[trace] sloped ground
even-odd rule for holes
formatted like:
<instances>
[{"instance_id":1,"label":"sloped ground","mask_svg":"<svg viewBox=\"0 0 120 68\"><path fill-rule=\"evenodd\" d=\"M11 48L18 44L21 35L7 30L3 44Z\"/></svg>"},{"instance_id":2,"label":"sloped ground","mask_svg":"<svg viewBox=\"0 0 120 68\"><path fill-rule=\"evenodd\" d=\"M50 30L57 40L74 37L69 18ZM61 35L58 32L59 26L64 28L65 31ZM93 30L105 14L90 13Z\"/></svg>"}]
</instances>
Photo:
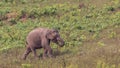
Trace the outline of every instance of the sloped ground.
<instances>
[{"instance_id":1,"label":"sloped ground","mask_svg":"<svg viewBox=\"0 0 120 68\"><path fill-rule=\"evenodd\" d=\"M54 0L52 3L51 0L37 0L29 1L21 0L20 4L19 4L17 0L12 0L17 2L11 4L10 2L6 3L0 2L1 7L1 15L2 13L4 14L0 16L0 68L119 68L120 66L120 57L119 59L120 53L120 11L119 13L120 8L119 4L119 0L112 0L114 1L108 0L94 0L94 3L93 0L69 0L69 2L66 0ZM48 58L44 60L43 60L41 56L42 56L43 49L37 51L40 56L39 60L34 59L32 52L28 57L27 60L21 60L21 56L22 56L25 49L24 44L25 38L28 32L32 29L36 27L40 27L42 26L51 28L54 26L52 25L61 29L61 33L62 37L66 40L66 45L62 48L57 47L53 45L54 54L57 58ZM40 7L40 9L36 8ZM35 10L37 11L32 11ZM18 13L15 12L17 11ZM38 14L40 13L41 15Z\"/></svg>"},{"instance_id":2,"label":"sloped ground","mask_svg":"<svg viewBox=\"0 0 120 68\"><path fill-rule=\"evenodd\" d=\"M56 58L51 58L53 59L48 58L46 59L42 59L41 54L42 56L42 49L40 50L38 50L38 54L40 54L40 59L38 60L34 59L32 52L28 57L27 60L21 60L21 57L25 49L26 48L15 48L10 50L4 51L1 52L0 60L0 64L1 68L57 68L55 67L60 68L102 68L100 67L107 68L105 67L112 68L119 68L120 66L120 57L119 59L120 53L120 27L116 27L114 28L108 28L103 30L100 34L100 38L96 39L97 40L84 41L83 45L82 46L68 47L70 48L65 50L67 51L61 51L61 49L54 49L54 55L56 55ZM114 36L111 36L110 32L114 33L113 32L115 33ZM73 50L75 51L72 51Z\"/></svg>"}]
</instances>

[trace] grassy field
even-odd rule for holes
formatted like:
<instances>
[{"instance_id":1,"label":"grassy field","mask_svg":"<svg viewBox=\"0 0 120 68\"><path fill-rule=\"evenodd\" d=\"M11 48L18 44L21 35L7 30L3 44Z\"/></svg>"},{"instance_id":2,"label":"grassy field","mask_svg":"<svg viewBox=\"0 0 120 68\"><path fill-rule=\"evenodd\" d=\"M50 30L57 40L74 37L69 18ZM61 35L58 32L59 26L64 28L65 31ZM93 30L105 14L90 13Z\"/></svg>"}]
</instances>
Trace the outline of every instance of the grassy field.
<instances>
[{"instance_id":1,"label":"grassy field","mask_svg":"<svg viewBox=\"0 0 120 68\"><path fill-rule=\"evenodd\" d=\"M118 0L65 0L31 0L33 1L27 0L1 0L0 3L0 68L120 68L120 1ZM63 39L64 39L66 43L64 47L60 48L56 44L52 43L51 46L53 49L54 54L57 58L52 58L42 59L42 57L43 49L37 51L37 52L40 56L39 60L34 59L33 54L33 53L30 54L26 60L21 60L21 58L25 50L25 41L27 34L33 29L38 27L55 28L61 29L60 30L60 34Z\"/></svg>"}]
</instances>

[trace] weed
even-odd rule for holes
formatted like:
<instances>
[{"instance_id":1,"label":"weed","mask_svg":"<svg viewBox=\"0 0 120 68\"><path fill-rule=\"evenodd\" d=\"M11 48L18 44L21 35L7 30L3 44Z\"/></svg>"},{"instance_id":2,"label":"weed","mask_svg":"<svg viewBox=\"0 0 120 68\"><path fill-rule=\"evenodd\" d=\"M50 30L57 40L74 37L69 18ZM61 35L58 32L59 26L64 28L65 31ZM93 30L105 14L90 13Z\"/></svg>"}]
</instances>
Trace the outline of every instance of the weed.
<instances>
[{"instance_id":1,"label":"weed","mask_svg":"<svg viewBox=\"0 0 120 68\"><path fill-rule=\"evenodd\" d=\"M30 64L22 64L22 68L32 68L32 65Z\"/></svg>"}]
</instances>

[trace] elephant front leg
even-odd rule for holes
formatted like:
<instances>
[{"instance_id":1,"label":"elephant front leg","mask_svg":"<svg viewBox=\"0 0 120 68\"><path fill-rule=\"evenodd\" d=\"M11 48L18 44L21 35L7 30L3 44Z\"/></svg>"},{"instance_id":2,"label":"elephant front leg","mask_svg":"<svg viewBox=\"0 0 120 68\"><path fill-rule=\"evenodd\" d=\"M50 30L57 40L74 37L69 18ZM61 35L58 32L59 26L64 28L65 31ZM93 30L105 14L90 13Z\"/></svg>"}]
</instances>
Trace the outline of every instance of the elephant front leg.
<instances>
[{"instance_id":1,"label":"elephant front leg","mask_svg":"<svg viewBox=\"0 0 120 68\"><path fill-rule=\"evenodd\" d=\"M44 59L46 59L47 55L47 49L44 49L43 58Z\"/></svg>"},{"instance_id":2,"label":"elephant front leg","mask_svg":"<svg viewBox=\"0 0 120 68\"><path fill-rule=\"evenodd\" d=\"M53 57L52 52L52 50L50 46L50 40L46 39L42 40L42 45L44 49L43 58L46 58L46 56L51 57Z\"/></svg>"},{"instance_id":3,"label":"elephant front leg","mask_svg":"<svg viewBox=\"0 0 120 68\"><path fill-rule=\"evenodd\" d=\"M53 58L54 56L53 57L53 52L50 46L47 48L47 53L48 57Z\"/></svg>"}]
</instances>

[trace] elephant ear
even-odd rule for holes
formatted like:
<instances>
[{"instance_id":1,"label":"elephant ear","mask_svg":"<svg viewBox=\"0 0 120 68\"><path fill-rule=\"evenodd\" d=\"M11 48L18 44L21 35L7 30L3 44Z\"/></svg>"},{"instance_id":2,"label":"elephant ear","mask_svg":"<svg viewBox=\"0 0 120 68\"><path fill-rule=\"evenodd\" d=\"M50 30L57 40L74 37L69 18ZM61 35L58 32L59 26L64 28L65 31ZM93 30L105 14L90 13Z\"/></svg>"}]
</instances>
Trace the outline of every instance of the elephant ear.
<instances>
[{"instance_id":1,"label":"elephant ear","mask_svg":"<svg viewBox=\"0 0 120 68\"><path fill-rule=\"evenodd\" d=\"M52 30L48 30L46 37L49 39L53 39Z\"/></svg>"},{"instance_id":2,"label":"elephant ear","mask_svg":"<svg viewBox=\"0 0 120 68\"><path fill-rule=\"evenodd\" d=\"M58 31L53 29L49 30L48 29L47 35L46 35L48 39L52 39L50 40L54 39Z\"/></svg>"}]
</instances>

